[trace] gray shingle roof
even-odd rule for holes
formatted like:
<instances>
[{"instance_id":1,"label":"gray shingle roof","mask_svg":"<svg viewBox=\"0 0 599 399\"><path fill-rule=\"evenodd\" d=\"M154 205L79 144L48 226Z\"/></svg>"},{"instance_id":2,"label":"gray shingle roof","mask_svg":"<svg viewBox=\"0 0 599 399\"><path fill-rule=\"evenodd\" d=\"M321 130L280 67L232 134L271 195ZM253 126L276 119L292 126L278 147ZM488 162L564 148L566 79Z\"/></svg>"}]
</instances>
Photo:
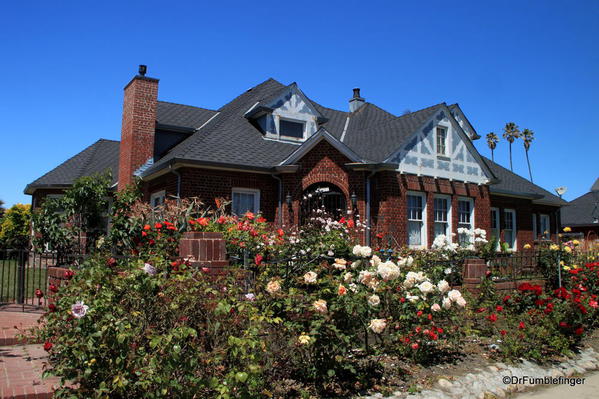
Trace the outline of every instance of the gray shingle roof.
<instances>
[{"instance_id":1,"label":"gray shingle roof","mask_svg":"<svg viewBox=\"0 0 599 399\"><path fill-rule=\"evenodd\" d=\"M203 108L167 102L162 101L158 101L157 108L157 121L159 124L166 125L190 128L198 128L217 113L216 111Z\"/></svg>"},{"instance_id":2,"label":"gray shingle roof","mask_svg":"<svg viewBox=\"0 0 599 399\"><path fill-rule=\"evenodd\" d=\"M367 103L351 115L347 132L343 142L365 159L377 162L381 162L387 159L396 150L419 128L436 112L445 105L439 104L414 112L397 117L371 104Z\"/></svg>"},{"instance_id":3,"label":"gray shingle roof","mask_svg":"<svg viewBox=\"0 0 599 399\"><path fill-rule=\"evenodd\" d=\"M599 217L599 206L597 203L599 200L599 195L597 199L591 191L569 202L568 205L561 209L561 221L562 225L567 226L597 225L594 221L594 217ZM599 180L598 178L592 188L599 184Z\"/></svg>"},{"instance_id":4,"label":"gray shingle roof","mask_svg":"<svg viewBox=\"0 0 599 399\"><path fill-rule=\"evenodd\" d=\"M96 142L31 183L25 188L25 193L32 193L35 189L48 187L65 186L70 185L79 177L92 175L96 173L101 173L110 170L113 178L113 183L118 182L119 146L119 142L111 140L101 139Z\"/></svg>"},{"instance_id":5,"label":"gray shingle roof","mask_svg":"<svg viewBox=\"0 0 599 399\"><path fill-rule=\"evenodd\" d=\"M490 186L490 192L497 194L505 194L529 196L533 199L537 201L556 206L562 206L567 204L567 202L539 186L505 168L485 157L482 157L491 170L499 180L499 182Z\"/></svg>"}]
</instances>

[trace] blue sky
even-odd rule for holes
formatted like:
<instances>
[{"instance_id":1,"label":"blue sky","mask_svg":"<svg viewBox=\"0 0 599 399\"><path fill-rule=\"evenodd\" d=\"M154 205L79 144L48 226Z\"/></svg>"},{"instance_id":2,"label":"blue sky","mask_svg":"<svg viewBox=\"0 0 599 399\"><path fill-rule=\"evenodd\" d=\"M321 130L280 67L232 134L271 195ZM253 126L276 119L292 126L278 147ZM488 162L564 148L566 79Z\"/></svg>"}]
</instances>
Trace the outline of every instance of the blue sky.
<instances>
[{"instance_id":1,"label":"blue sky","mask_svg":"<svg viewBox=\"0 0 599 399\"><path fill-rule=\"evenodd\" d=\"M360 86L366 99L395 114L421 109L440 102L459 103L479 133L500 132L508 120L533 130L536 136L530 152L534 181L549 190L562 185L567 186L566 200L586 193L599 174L598 160L599 134L596 119L599 107L599 1L472 1L384 2L346 1L308 2L263 1L255 2L139 1L115 2L49 1L3 2L0 6L0 146L0 198L10 205L31 200L23 192L24 186L100 138L120 139L122 88L135 73L138 64L148 64L148 75L161 79L158 99L216 109L250 87L272 77L284 83L298 82L304 93L323 105L345 110L353 87ZM514 143L514 170L522 175L528 176L522 142ZM507 141L500 141L495 159L504 166L509 165ZM491 156L483 138L476 143L481 154Z\"/></svg>"}]
</instances>

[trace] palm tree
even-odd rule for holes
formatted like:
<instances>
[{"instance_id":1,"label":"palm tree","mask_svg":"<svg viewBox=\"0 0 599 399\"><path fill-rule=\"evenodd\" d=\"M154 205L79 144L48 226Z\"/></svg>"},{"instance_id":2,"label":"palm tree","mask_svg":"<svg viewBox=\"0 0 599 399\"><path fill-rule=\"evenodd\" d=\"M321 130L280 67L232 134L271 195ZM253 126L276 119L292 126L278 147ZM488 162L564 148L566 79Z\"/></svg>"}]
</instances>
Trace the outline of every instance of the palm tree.
<instances>
[{"instance_id":1,"label":"palm tree","mask_svg":"<svg viewBox=\"0 0 599 399\"><path fill-rule=\"evenodd\" d=\"M524 145L528 167L530 179L531 182L533 182L529 158L529 154L528 154L530 147L531 143L534 139L534 132L531 130L526 128L522 132L523 143Z\"/></svg>"},{"instance_id":2,"label":"palm tree","mask_svg":"<svg viewBox=\"0 0 599 399\"><path fill-rule=\"evenodd\" d=\"M505 124L503 136L509 143L510 166L510 170L513 171L512 158L512 143L520 136L520 132L518 127L514 122L510 122Z\"/></svg>"},{"instance_id":3,"label":"palm tree","mask_svg":"<svg viewBox=\"0 0 599 399\"><path fill-rule=\"evenodd\" d=\"M492 159L494 162L494 150L499 140L499 137L493 132L491 132L486 135L487 143L489 147L491 150Z\"/></svg>"}]
</instances>

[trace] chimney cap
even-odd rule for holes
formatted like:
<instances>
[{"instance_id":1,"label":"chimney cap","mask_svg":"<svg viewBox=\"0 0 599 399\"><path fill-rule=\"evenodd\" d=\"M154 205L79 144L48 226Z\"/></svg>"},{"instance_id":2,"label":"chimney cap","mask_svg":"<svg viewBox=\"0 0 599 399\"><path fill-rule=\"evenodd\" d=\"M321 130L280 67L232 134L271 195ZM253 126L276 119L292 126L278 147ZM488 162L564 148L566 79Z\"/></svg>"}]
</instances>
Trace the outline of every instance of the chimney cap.
<instances>
[{"instance_id":1,"label":"chimney cap","mask_svg":"<svg viewBox=\"0 0 599 399\"><path fill-rule=\"evenodd\" d=\"M147 72L147 65L140 64L138 70L139 75L144 77Z\"/></svg>"},{"instance_id":2,"label":"chimney cap","mask_svg":"<svg viewBox=\"0 0 599 399\"><path fill-rule=\"evenodd\" d=\"M360 95L360 88L356 87L357 88L353 88L353 98L358 98L362 97Z\"/></svg>"}]
</instances>

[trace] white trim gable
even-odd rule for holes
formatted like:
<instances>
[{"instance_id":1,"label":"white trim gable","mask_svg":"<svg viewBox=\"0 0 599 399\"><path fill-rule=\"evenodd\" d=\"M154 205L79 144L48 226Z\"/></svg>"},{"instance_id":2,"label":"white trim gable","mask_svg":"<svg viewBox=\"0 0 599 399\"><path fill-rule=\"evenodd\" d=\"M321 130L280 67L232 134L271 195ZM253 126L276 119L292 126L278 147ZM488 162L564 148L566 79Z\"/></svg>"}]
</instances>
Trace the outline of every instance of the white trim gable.
<instances>
[{"instance_id":1,"label":"white trim gable","mask_svg":"<svg viewBox=\"0 0 599 399\"><path fill-rule=\"evenodd\" d=\"M353 151L346 145L338 140L328 132L325 128L321 127L316 134L313 135L284 160L278 166L290 165L299 160L323 140L325 140L353 162L363 162L363 160Z\"/></svg>"},{"instance_id":2,"label":"white trim gable","mask_svg":"<svg viewBox=\"0 0 599 399\"><path fill-rule=\"evenodd\" d=\"M385 162L399 164L398 171L400 172L466 182L481 184L489 183L493 176L469 138L460 125L453 117L448 107L444 106L433 115L410 137L402 148L392 154ZM446 157L437 153L437 141L436 136L437 126L446 129L447 134L446 143Z\"/></svg>"}]
</instances>

